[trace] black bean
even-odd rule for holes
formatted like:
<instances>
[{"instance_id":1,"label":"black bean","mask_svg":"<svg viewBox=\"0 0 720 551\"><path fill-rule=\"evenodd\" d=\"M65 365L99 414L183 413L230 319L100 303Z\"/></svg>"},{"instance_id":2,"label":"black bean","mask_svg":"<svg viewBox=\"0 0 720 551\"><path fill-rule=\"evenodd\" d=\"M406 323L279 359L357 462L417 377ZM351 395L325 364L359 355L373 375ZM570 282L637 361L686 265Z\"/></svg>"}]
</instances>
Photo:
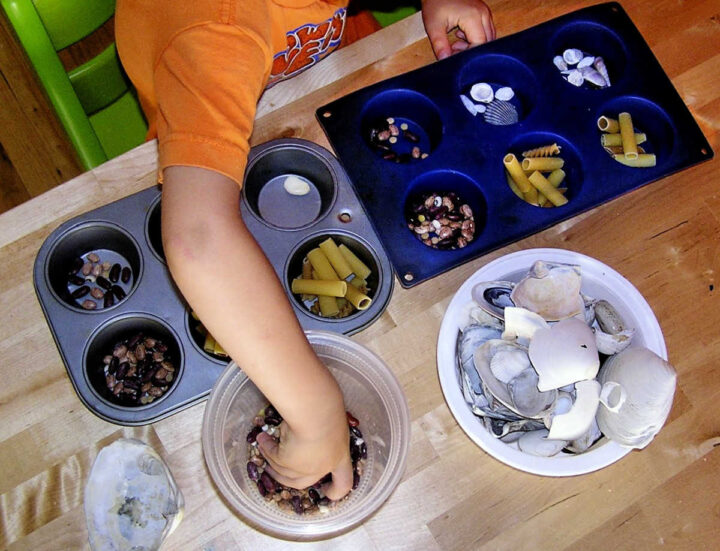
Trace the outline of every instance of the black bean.
<instances>
[{"instance_id":1,"label":"black bean","mask_svg":"<svg viewBox=\"0 0 720 551\"><path fill-rule=\"evenodd\" d=\"M135 349L138 343L142 340L143 340L143 336L142 333L135 333L129 340L127 344L128 348L131 349Z\"/></svg>"},{"instance_id":2,"label":"black bean","mask_svg":"<svg viewBox=\"0 0 720 551\"><path fill-rule=\"evenodd\" d=\"M250 460L247 464L247 472L250 479L254 481L258 481L260 477L260 474L259 474L257 465L251 461Z\"/></svg>"},{"instance_id":3,"label":"black bean","mask_svg":"<svg viewBox=\"0 0 720 551\"><path fill-rule=\"evenodd\" d=\"M296 514L302 514L304 513L304 509L302 505L302 499L298 496L296 495L291 498L291 503Z\"/></svg>"},{"instance_id":4,"label":"black bean","mask_svg":"<svg viewBox=\"0 0 720 551\"><path fill-rule=\"evenodd\" d=\"M121 270L121 267L119 263L116 263L112 265L112 266L109 273L109 278L112 283L117 283L119 279Z\"/></svg>"},{"instance_id":5,"label":"black bean","mask_svg":"<svg viewBox=\"0 0 720 551\"><path fill-rule=\"evenodd\" d=\"M90 292L90 287L86 285L82 285L84 286L79 287L73 291L72 290L71 296L76 299L80 298L86 295Z\"/></svg>"},{"instance_id":6,"label":"black bean","mask_svg":"<svg viewBox=\"0 0 720 551\"><path fill-rule=\"evenodd\" d=\"M126 266L126 267L122 268L121 274L120 278L123 283L127 283L130 281L131 277L131 272L130 268Z\"/></svg>"},{"instance_id":7,"label":"black bean","mask_svg":"<svg viewBox=\"0 0 720 551\"><path fill-rule=\"evenodd\" d=\"M362 434L360 430L357 426L350 425L350 432L355 436L358 438L363 438Z\"/></svg>"},{"instance_id":8,"label":"black bean","mask_svg":"<svg viewBox=\"0 0 720 551\"><path fill-rule=\"evenodd\" d=\"M451 237L441 240L437 243L437 247L440 249L448 249L455 245L456 243L456 239L452 237Z\"/></svg>"},{"instance_id":9,"label":"black bean","mask_svg":"<svg viewBox=\"0 0 720 551\"><path fill-rule=\"evenodd\" d=\"M85 279L75 274L72 274L72 273L68 275L68 282L74 285L78 285L79 286L84 285L85 281Z\"/></svg>"},{"instance_id":10,"label":"black bean","mask_svg":"<svg viewBox=\"0 0 720 551\"><path fill-rule=\"evenodd\" d=\"M110 307L114 305L114 295L110 292L106 292L103 298L103 307L106 308Z\"/></svg>"},{"instance_id":11,"label":"black bean","mask_svg":"<svg viewBox=\"0 0 720 551\"><path fill-rule=\"evenodd\" d=\"M124 290L120 286L116 285L112 285L111 290L112 292L118 300L123 300L126 296L126 294Z\"/></svg>"},{"instance_id":12,"label":"black bean","mask_svg":"<svg viewBox=\"0 0 720 551\"><path fill-rule=\"evenodd\" d=\"M250 432L249 432L246 438L247 442L251 444L255 442L256 440L257 435L261 432L262 432L262 427L255 426Z\"/></svg>"},{"instance_id":13,"label":"black bean","mask_svg":"<svg viewBox=\"0 0 720 551\"><path fill-rule=\"evenodd\" d=\"M97 276L96 280L96 284L102 288L106 290L110 290L112 288L112 284L105 278L102 276Z\"/></svg>"},{"instance_id":14,"label":"black bean","mask_svg":"<svg viewBox=\"0 0 720 551\"><path fill-rule=\"evenodd\" d=\"M136 380L127 378L123 380L125 388L130 388L136 390L140 387L139 383Z\"/></svg>"},{"instance_id":15,"label":"black bean","mask_svg":"<svg viewBox=\"0 0 720 551\"><path fill-rule=\"evenodd\" d=\"M268 493L265 487L261 481L259 480L256 482L257 486L257 487L262 497L265 497L267 494Z\"/></svg>"},{"instance_id":16,"label":"black bean","mask_svg":"<svg viewBox=\"0 0 720 551\"><path fill-rule=\"evenodd\" d=\"M315 504L320 500L320 498L319 494L316 489L312 488L311 487L308 491L308 496L312 503Z\"/></svg>"},{"instance_id":17,"label":"black bean","mask_svg":"<svg viewBox=\"0 0 720 551\"><path fill-rule=\"evenodd\" d=\"M359 473L358 475L357 471L353 471L353 480L352 489L354 490L358 487L360 478Z\"/></svg>"},{"instance_id":18,"label":"black bean","mask_svg":"<svg viewBox=\"0 0 720 551\"><path fill-rule=\"evenodd\" d=\"M130 365L127 361L124 361L119 364L116 374L117 379L124 379L129 369Z\"/></svg>"},{"instance_id":19,"label":"black bean","mask_svg":"<svg viewBox=\"0 0 720 551\"><path fill-rule=\"evenodd\" d=\"M360 458L362 459L366 459L367 457L367 446L364 440L360 446Z\"/></svg>"},{"instance_id":20,"label":"black bean","mask_svg":"<svg viewBox=\"0 0 720 551\"><path fill-rule=\"evenodd\" d=\"M282 420L282 419L278 417L274 417L266 415L264 419L265 423L266 424L272 426L277 426L281 424Z\"/></svg>"},{"instance_id":21,"label":"black bean","mask_svg":"<svg viewBox=\"0 0 720 551\"><path fill-rule=\"evenodd\" d=\"M119 365L119 360L117 357L113 356L112 357L108 366L108 373L113 374L115 374Z\"/></svg>"}]
</instances>

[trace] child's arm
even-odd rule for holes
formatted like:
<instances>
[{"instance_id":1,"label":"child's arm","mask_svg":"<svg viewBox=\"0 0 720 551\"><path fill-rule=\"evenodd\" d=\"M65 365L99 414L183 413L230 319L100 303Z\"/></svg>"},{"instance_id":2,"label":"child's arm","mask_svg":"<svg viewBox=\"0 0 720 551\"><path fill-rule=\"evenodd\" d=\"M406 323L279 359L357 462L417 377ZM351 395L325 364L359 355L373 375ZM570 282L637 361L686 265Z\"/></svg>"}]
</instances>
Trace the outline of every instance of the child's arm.
<instances>
[{"instance_id":1,"label":"child's arm","mask_svg":"<svg viewBox=\"0 0 720 551\"><path fill-rule=\"evenodd\" d=\"M349 453L349 434L342 394L334 378L317 357L306 339L272 267L242 221L239 211L239 187L234 181L216 172L195 167L173 166L164 170L162 209L162 227L163 245L169 268L183 295L211 333L282 415L285 421L279 447L261 439L261 448L275 478L285 485L302 488L312 485L329 472L333 472L333 484L325 493L332 499L340 499L351 489L352 469Z\"/></svg>"},{"instance_id":2,"label":"child's arm","mask_svg":"<svg viewBox=\"0 0 720 551\"><path fill-rule=\"evenodd\" d=\"M427 34L437 59L443 59L456 52L468 47L484 43L495 38L495 29L491 12L487 5L480 0L422 0L422 15ZM451 45L448 39L447 33L456 27L458 40Z\"/></svg>"}]
</instances>

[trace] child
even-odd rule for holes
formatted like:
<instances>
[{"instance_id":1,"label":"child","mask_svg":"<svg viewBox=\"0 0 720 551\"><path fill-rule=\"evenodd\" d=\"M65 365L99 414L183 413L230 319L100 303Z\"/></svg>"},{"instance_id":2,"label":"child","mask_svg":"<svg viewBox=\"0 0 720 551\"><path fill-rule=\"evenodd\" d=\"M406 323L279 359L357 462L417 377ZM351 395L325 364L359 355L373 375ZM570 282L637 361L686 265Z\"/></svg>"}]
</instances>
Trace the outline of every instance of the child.
<instances>
[{"instance_id":1,"label":"child","mask_svg":"<svg viewBox=\"0 0 720 551\"><path fill-rule=\"evenodd\" d=\"M163 183L162 224L163 246L170 272L191 307L216 339L283 416L279 444L264 434L257 439L269 466L268 471L283 485L304 489L331 471L334 481L323 490L330 499L341 499L353 485L348 443L349 435L342 395L334 378L314 354L271 266L240 217L238 204L257 102L265 87L295 74L329 54L340 43L348 0L197 0L190 1L118 0L116 11L116 41L121 60L137 91L149 123L149 138L158 138L159 178ZM480 0L423 0L424 24L438 59L460 49L495 38L490 11ZM446 32L456 27L459 40L451 47Z\"/></svg>"}]
</instances>

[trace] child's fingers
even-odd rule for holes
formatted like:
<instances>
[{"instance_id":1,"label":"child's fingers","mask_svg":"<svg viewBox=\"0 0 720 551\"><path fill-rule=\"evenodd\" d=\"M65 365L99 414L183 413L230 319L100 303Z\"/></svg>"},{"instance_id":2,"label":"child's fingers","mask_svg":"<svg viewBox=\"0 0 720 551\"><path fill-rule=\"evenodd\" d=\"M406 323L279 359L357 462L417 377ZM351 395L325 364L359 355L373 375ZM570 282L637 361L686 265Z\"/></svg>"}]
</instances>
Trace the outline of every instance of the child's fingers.
<instances>
[{"instance_id":1,"label":"child's fingers","mask_svg":"<svg viewBox=\"0 0 720 551\"><path fill-rule=\"evenodd\" d=\"M426 28L426 32L431 43L434 52L438 60L446 58L452 53L449 40L447 35L447 31L444 25L439 23L439 20L425 21Z\"/></svg>"},{"instance_id":2,"label":"child's fingers","mask_svg":"<svg viewBox=\"0 0 720 551\"><path fill-rule=\"evenodd\" d=\"M467 42L472 46L482 44L491 40L494 38L494 27L491 21L485 17L480 18L473 18L465 22L461 22L459 26L463 31L466 37Z\"/></svg>"},{"instance_id":3,"label":"child's fingers","mask_svg":"<svg viewBox=\"0 0 720 551\"><path fill-rule=\"evenodd\" d=\"M330 500L338 500L343 498L352 489L353 479L353 470L351 462L346 457L336 469L332 471L332 481L329 483L323 486L323 492Z\"/></svg>"}]
</instances>

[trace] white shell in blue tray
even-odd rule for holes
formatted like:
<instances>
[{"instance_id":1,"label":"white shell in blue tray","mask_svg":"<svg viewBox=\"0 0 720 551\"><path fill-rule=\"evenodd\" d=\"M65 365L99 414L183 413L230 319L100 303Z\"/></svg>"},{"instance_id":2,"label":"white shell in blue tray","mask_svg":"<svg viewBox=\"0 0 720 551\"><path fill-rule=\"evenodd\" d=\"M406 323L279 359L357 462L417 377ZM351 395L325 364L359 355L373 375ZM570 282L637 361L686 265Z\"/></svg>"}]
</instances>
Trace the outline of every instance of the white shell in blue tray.
<instances>
[{"instance_id":1,"label":"white shell in blue tray","mask_svg":"<svg viewBox=\"0 0 720 551\"><path fill-rule=\"evenodd\" d=\"M180 523L184 509L184 500L166 464L153 448L138 440L132 439L119 439L102 449L95 460L85 489L84 504L90 546L95 551L119 551L123 550L148 551L159 549L163 541Z\"/></svg>"}]
</instances>

